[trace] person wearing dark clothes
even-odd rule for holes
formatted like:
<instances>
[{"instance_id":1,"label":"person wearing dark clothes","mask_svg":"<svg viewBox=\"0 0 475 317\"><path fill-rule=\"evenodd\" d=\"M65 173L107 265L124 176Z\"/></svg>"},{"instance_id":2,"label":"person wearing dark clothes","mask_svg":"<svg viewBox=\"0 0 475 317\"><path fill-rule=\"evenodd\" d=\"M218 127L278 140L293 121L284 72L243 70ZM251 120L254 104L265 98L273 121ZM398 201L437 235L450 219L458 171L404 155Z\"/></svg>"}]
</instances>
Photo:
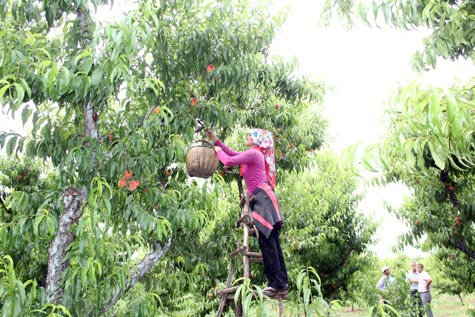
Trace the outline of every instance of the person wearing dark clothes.
<instances>
[{"instance_id":1,"label":"person wearing dark clothes","mask_svg":"<svg viewBox=\"0 0 475 317\"><path fill-rule=\"evenodd\" d=\"M252 129L248 136L247 141L248 150L241 152L234 151L217 138L212 131L207 130L206 134L214 143L218 158L226 166L241 166L240 173L244 179L247 192L250 198L250 207L252 211L253 222L258 230L259 242L264 264L264 271L268 281L267 286L264 290L264 294L271 295L277 292L288 291L288 278L279 236L279 231L283 223L283 218L280 212L279 203L274 191L276 175L273 138L270 131L259 129Z\"/></svg>"}]
</instances>

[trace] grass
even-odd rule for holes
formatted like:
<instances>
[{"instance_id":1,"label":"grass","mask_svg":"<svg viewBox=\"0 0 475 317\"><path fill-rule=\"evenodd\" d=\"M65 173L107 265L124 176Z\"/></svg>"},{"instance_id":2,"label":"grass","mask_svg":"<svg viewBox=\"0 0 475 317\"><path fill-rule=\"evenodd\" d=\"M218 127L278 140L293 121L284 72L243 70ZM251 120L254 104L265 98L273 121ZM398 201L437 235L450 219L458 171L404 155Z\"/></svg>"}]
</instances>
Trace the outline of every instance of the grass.
<instances>
[{"instance_id":1,"label":"grass","mask_svg":"<svg viewBox=\"0 0 475 317\"><path fill-rule=\"evenodd\" d=\"M475 295L465 296L463 298L465 306L462 304L458 296L454 296L443 294L433 294L432 305L434 316L441 317L464 317L469 316L467 312L468 309L475 309ZM361 317L366 316L366 309L356 308L353 312L351 308L347 308L340 312L339 316L344 317Z\"/></svg>"},{"instance_id":2,"label":"grass","mask_svg":"<svg viewBox=\"0 0 475 317\"><path fill-rule=\"evenodd\" d=\"M435 293L433 296L432 304L434 316L439 317L461 317L474 316L467 313L467 309L475 309L475 295L468 295L463 297L464 302L464 306L458 297L444 294L439 294ZM359 308L352 309L350 308L343 308L335 313L337 317L367 317L367 309ZM277 301L267 299L265 302L267 308L266 311L267 316L272 317L279 317ZM299 310L287 301L284 301L285 311L284 317L304 317L304 313L293 313ZM234 316L234 314L226 308L223 316ZM251 311L248 316L256 316L255 312Z\"/></svg>"}]
</instances>

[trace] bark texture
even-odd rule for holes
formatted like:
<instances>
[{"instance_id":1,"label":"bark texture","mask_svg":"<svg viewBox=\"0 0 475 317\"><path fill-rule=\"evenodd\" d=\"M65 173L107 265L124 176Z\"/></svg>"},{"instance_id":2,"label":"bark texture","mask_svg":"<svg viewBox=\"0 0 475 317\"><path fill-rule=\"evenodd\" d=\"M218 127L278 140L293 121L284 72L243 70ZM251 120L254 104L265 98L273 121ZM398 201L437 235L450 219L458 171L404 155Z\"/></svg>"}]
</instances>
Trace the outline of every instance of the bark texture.
<instances>
[{"instance_id":1,"label":"bark texture","mask_svg":"<svg viewBox=\"0 0 475 317\"><path fill-rule=\"evenodd\" d=\"M64 193L63 197L64 207L64 212L61 216L58 223L58 231L49 248L48 257L48 268L46 282L46 291L47 301L53 303L57 303L62 296L63 292L62 283L62 278L63 274L69 265L69 262L64 260L68 247L74 238L74 233L70 231L71 226L77 222L81 215L81 206L86 195L86 190L81 191L75 188L67 188Z\"/></svg>"}]
</instances>

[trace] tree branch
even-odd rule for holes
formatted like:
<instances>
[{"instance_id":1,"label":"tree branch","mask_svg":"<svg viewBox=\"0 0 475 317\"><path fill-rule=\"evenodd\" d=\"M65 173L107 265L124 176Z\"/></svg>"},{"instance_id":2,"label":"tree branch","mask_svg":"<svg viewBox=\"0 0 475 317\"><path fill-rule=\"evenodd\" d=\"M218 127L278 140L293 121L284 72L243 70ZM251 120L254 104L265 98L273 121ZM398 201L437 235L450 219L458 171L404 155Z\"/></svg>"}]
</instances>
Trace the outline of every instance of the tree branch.
<instances>
[{"instance_id":1,"label":"tree branch","mask_svg":"<svg viewBox=\"0 0 475 317\"><path fill-rule=\"evenodd\" d=\"M46 281L46 296L48 302L55 303L60 299L63 293L62 282L62 278L66 269L68 268L69 262L64 260L68 248L74 238L74 233L70 231L71 226L77 222L81 215L81 206L84 198L88 195L84 188L82 192L75 188L67 188L63 196L64 206L64 212L59 220L57 233L49 248L48 257L48 267Z\"/></svg>"},{"instance_id":2,"label":"tree branch","mask_svg":"<svg viewBox=\"0 0 475 317\"><path fill-rule=\"evenodd\" d=\"M458 200L457 196L455 192L455 186L451 179L446 170L442 170L440 174L440 179L444 184L449 194L449 198L453 206L456 210L460 212L460 204ZM475 259L475 251L469 247L464 239L460 238L453 240L449 238L448 244L462 252L468 256L472 259Z\"/></svg>"},{"instance_id":3,"label":"tree branch","mask_svg":"<svg viewBox=\"0 0 475 317\"><path fill-rule=\"evenodd\" d=\"M143 126L145 121L148 120L149 117L151 113L152 113L156 106L154 105L152 105L149 109L145 115L141 120L139 126L141 127Z\"/></svg>"},{"instance_id":4,"label":"tree branch","mask_svg":"<svg viewBox=\"0 0 475 317\"><path fill-rule=\"evenodd\" d=\"M171 245L171 235L163 247L158 243L155 244L155 249L144 257L136 267L131 269L131 277L127 280L125 290L118 287L114 290L113 295L109 302L101 309L100 316L106 311L112 307L120 298L124 294L130 290L146 273L156 265L161 258L163 258L168 251Z\"/></svg>"},{"instance_id":5,"label":"tree branch","mask_svg":"<svg viewBox=\"0 0 475 317\"><path fill-rule=\"evenodd\" d=\"M464 239L460 238L456 240L455 241L449 240L448 244L462 252L472 259L475 260L475 251L469 247Z\"/></svg>"},{"instance_id":6,"label":"tree branch","mask_svg":"<svg viewBox=\"0 0 475 317\"><path fill-rule=\"evenodd\" d=\"M441 170L440 175L440 179L443 183L447 190L449 194L449 198L454 208L458 210L460 209L460 205L457 196L455 192L455 185L450 178L449 174L448 176L448 171L444 170Z\"/></svg>"}]
</instances>

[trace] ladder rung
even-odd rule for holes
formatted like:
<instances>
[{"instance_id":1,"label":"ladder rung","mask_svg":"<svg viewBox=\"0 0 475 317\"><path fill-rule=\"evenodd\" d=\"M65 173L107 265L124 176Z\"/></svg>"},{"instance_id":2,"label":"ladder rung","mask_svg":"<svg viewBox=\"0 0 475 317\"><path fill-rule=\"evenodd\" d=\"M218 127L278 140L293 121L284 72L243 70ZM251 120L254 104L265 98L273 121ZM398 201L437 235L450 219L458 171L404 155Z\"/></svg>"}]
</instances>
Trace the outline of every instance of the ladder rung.
<instances>
[{"instance_id":1,"label":"ladder rung","mask_svg":"<svg viewBox=\"0 0 475 317\"><path fill-rule=\"evenodd\" d=\"M234 293L238 288L240 286L236 286L232 287L219 290L217 292L218 295Z\"/></svg>"},{"instance_id":2,"label":"ladder rung","mask_svg":"<svg viewBox=\"0 0 475 317\"><path fill-rule=\"evenodd\" d=\"M261 258L249 258L249 262L258 263L262 263L263 261L263 259Z\"/></svg>"},{"instance_id":3,"label":"ladder rung","mask_svg":"<svg viewBox=\"0 0 475 317\"><path fill-rule=\"evenodd\" d=\"M247 248L246 246L242 246L238 248L234 251L229 254L229 257L232 257L244 252L244 253L248 253L246 252Z\"/></svg>"}]
</instances>

